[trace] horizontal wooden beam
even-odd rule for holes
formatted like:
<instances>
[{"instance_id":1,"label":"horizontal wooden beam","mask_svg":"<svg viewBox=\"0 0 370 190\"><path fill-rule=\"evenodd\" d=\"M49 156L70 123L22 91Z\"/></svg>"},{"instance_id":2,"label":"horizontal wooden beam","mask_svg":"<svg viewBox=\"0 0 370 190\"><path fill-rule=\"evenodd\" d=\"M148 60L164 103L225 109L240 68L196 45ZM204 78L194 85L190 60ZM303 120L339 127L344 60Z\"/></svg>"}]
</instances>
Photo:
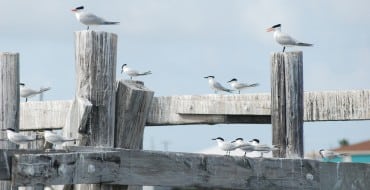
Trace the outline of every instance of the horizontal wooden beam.
<instances>
[{"instance_id":1,"label":"horizontal wooden beam","mask_svg":"<svg viewBox=\"0 0 370 190\"><path fill-rule=\"evenodd\" d=\"M14 186L30 186L40 184L50 185L65 184L98 183L136 185L144 185L181 187L190 186L195 187L240 189L330 189L337 186L341 189L350 189L354 186L358 189L365 189L370 186L368 178L370 174L370 164L350 163L340 163L320 162L315 160L299 159L250 158L186 153L164 152L132 150L95 148L91 147L79 152L31 154L17 154L13 157L12 182Z\"/></svg>"},{"instance_id":2,"label":"horizontal wooden beam","mask_svg":"<svg viewBox=\"0 0 370 190\"><path fill-rule=\"evenodd\" d=\"M211 124L232 123L271 123L271 104L270 95L266 93L262 94L208 95L191 95L160 97L153 97L152 104L148 116L146 126L169 125ZM351 91L336 91L306 92L304 95L304 118L305 122L324 121L368 120L370 120L370 90L355 90ZM44 102L33 102L21 103L20 124L22 130L28 129L49 128L64 128L67 115L73 101L46 101Z\"/></svg>"}]
</instances>

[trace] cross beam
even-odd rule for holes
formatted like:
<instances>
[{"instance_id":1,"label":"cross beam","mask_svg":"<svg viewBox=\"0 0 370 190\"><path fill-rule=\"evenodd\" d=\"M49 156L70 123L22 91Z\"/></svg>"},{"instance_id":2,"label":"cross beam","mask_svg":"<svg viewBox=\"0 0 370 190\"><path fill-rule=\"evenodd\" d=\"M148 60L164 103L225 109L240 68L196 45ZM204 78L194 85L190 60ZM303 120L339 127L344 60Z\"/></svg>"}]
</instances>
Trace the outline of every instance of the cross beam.
<instances>
[{"instance_id":1,"label":"cross beam","mask_svg":"<svg viewBox=\"0 0 370 190\"><path fill-rule=\"evenodd\" d=\"M12 157L11 179L14 186L31 186L41 184L49 185L66 184L97 183L127 185L154 185L178 187L190 186L212 188L253 189L330 189L338 185L343 189L350 189L354 187L358 189L365 189L370 186L368 178L370 174L370 164L321 162L316 160L304 159L251 158L187 153L129 150L125 149L82 147L70 147L67 152L43 153L14 153ZM4 164L0 161L0 174L4 169ZM7 151L1 150L0 155Z\"/></svg>"}]
</instances>

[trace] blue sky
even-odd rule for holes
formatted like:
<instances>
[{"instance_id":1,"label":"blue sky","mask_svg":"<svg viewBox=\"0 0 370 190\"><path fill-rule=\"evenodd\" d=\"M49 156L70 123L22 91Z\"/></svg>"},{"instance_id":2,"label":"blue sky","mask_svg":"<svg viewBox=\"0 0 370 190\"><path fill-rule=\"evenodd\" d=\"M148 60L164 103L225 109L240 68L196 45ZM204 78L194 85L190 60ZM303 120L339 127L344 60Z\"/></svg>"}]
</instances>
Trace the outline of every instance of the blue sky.
<instances>
[{"instance_id":1,"label":"blue sky","mask_svg":"<svg viewBox=\"0 0 370 190\"><path fill-rule=\"evenodd\" d=\"M270 53L277 51L281 51L281 47L273 41L271 33L267 33L264 29L281 22L283 31L289 33L298 40L309 43L313 43L315 47L305 48L291 48L287 51L302 50L304 54L304 91L369 89L370 77L368 73L370 69L370 10L370 1L365 0L351 1L338 0L318 1L293 1L279 0L273 1L219 0L132 0L100 1L96 0L82 1L61 1L39 0L28 1L14 0L0 0L0 51L19 52L21 81L34 88L50 85L54 88L43 97L47 100L58 100L73 99L75 90L74 49L74 31L86 29L82 24L78 23L70 9L83 4L87 10L112 21L120 21L121 25L93 27L91 29L112 32L118 34L117 79L128 78L119 73L119 66L125 63L139 70L152 70L153 75L141 78L147 87L155 91L155 96L164 96L188 94L207 94L212 92L208 87L207 81L202 77L215 74L217 80L223 83L235 77L244 82L259 82L260 86L244 93L270 92ZM144 146L149 149L152 145L161 150L163 141L170 141L169 150L184 151L195 151L214 145L209 139L215 136L238 137L241 133L245 139L257 137L271 143L271 129L269 125L218 125L214 126L194 126L158 127L146 129ZM305 124L306 150L335 147L339 139L348 138L352 143L370 138L370 121L361 122L329 122ZM186 142L187 135L192 137L192 142Z\"/></svg>"}]
</instances>

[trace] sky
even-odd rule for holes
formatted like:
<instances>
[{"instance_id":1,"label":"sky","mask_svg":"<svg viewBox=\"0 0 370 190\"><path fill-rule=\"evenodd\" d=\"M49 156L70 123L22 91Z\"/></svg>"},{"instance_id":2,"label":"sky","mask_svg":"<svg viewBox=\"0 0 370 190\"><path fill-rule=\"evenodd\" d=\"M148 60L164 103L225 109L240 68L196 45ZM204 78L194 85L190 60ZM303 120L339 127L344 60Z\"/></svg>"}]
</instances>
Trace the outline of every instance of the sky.
<instances>
[{"instance_id":1,"label":"sky","mask_svg":"<svg viewBox=\"0 0 370 190\"><path fill-rule=\"evenodd\" d=\"M370 0L349 1L343 0L312 1L262 0L257 1L243 0L128 0L102 1L96 0L74 1L39 0L28 1L14 0L0 0L0 52L20 52L20 79L30 87L51 86L52 90L44 95L44 100L69 100L74 97L75 89L74 32L87 28L77 21L71 9L84 4L86 10L111 21L119 21L121 25L107 26L94 26L90 29L115 33L118 37L117 68L117 80L128 77L120 74L120 65L125 64L140 71L151 70L154 74L140 78L148 88L154 91L156 96L187 95L203 95L212 93L204 76L214 75L218 81L224 84L233 77L245 82L257 82L261 85L243 93L261 93L270 92L270 54L283 50L264 29L276 24L282 24L282 31L286 32L302 42L313 43L314 47L296 48L289 48L288 51L303 50L304 78L304 90L309 91L370 89L370 27L369 23L370 17ZM242 135L244 139L258 138L267 144L271 143L271 125L244 124L243 125L181 126L150 127L145 130L144 149L150 149L189 152L195 152L215 145L211 138L221 136L231 140ZM353 121L349 122L317 122L304 124L305 151L337 147L339 139L346 138L352 143L370 139L370 121Z\"/></svg>"}]
</instances>

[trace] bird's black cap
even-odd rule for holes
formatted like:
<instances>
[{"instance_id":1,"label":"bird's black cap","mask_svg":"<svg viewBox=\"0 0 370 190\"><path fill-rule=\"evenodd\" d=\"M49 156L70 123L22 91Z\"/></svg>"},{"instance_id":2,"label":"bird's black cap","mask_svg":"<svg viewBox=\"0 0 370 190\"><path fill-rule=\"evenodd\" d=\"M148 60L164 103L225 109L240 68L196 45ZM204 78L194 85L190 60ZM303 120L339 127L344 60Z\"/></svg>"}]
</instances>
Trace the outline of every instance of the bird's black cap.
<instances>
[{"instance_id":1,"label":"bird's black cap","mask_svg":"<svg viewBox=\"0 0 370 190\"><path fill-rule=\"evenodd\" d=\"M83 10L84 8L84 6L80 6L75 8L77 10Z\"/></svg>"},{"instance_id":2,"label":"bird's black cap","mask_svg":"<svg viewBox=\"0 0 370 190\"><path fill-rule=\"evenodd\" d=\"M235 140L235 141L240 140L244 141L243 140L243 138L238 138L236 139Z\"/></svg>"},{"instance_id":3,"label":"bird's black cap","mask_svg":"<svg viewBox=\"0 0 370 190\"><path fill-rule=\"evenodd\" d=\"M238 81L236 80L238 79L234 78L229 81L227 82Z\"/></svg>"},{"instance_id":4,"label":"bird's black cap","mask_svg":"<svg viewBox=\"0 0 370 190\"><path fill-rule=\"evenodd\" d=\"M281 27L281 24L277 24L273 26L272 27L272 28L276 28Z\"/></svg>"},{"instance_id":5,"label":"bird's black cap","mask_svg":"<svg viewBox=\"0 0 370 190\"><path fill-rule=\"evenodd\" d=\"M11 128L7 128L5 129L1 129L4 131L9 130L15 132L15 129Z\"/></svg>"},{"instance_id":6,"label":"bird's black cap","mask_svg":"<svg viewBox=\"0 0 370 190\"><path fill-rule=\"evenodd\" d=\"M252 139L252 141L256 141L258 144L260 142L259 139Z\"/></svg>"},{"instance_id":7,"label":"bird's black cap","mask_svg":"<svg viewBox=\"0 0 370 190\"><path fill-rule=\"evenodd\" d=\"M20 83L18 84L24 86L26 84L22 83Z\"/></svg>"},{"instance_id":8,"label":"bird's black cap","mask_svg":"<svg viewBox=\"0 0 370 190\"><path fill-rule=\"evenodd\" d=\"M120 67L122 68L128 64L124 64Z\"/></svg>"},{"instance_id":9,"label":"bird's black cap","mask_svg":"<svg viewBox=\"0 0 370 190\"><path fill-rule=\"evenodd\" d=\"M216 78L213 76L206 76L208 77L203 77L206 78Z\"/></svg>"},{"instance_id":10,"label":"bird's black cap","mask_svg":"<svg viewBox=\"0 0 370 190\"><path fill-rule=\"evenodd\" d=\"M218 139L223 141L225 140L221 137L218 137L211 140L217 140Z\"/></svg>"}]
</instances>

